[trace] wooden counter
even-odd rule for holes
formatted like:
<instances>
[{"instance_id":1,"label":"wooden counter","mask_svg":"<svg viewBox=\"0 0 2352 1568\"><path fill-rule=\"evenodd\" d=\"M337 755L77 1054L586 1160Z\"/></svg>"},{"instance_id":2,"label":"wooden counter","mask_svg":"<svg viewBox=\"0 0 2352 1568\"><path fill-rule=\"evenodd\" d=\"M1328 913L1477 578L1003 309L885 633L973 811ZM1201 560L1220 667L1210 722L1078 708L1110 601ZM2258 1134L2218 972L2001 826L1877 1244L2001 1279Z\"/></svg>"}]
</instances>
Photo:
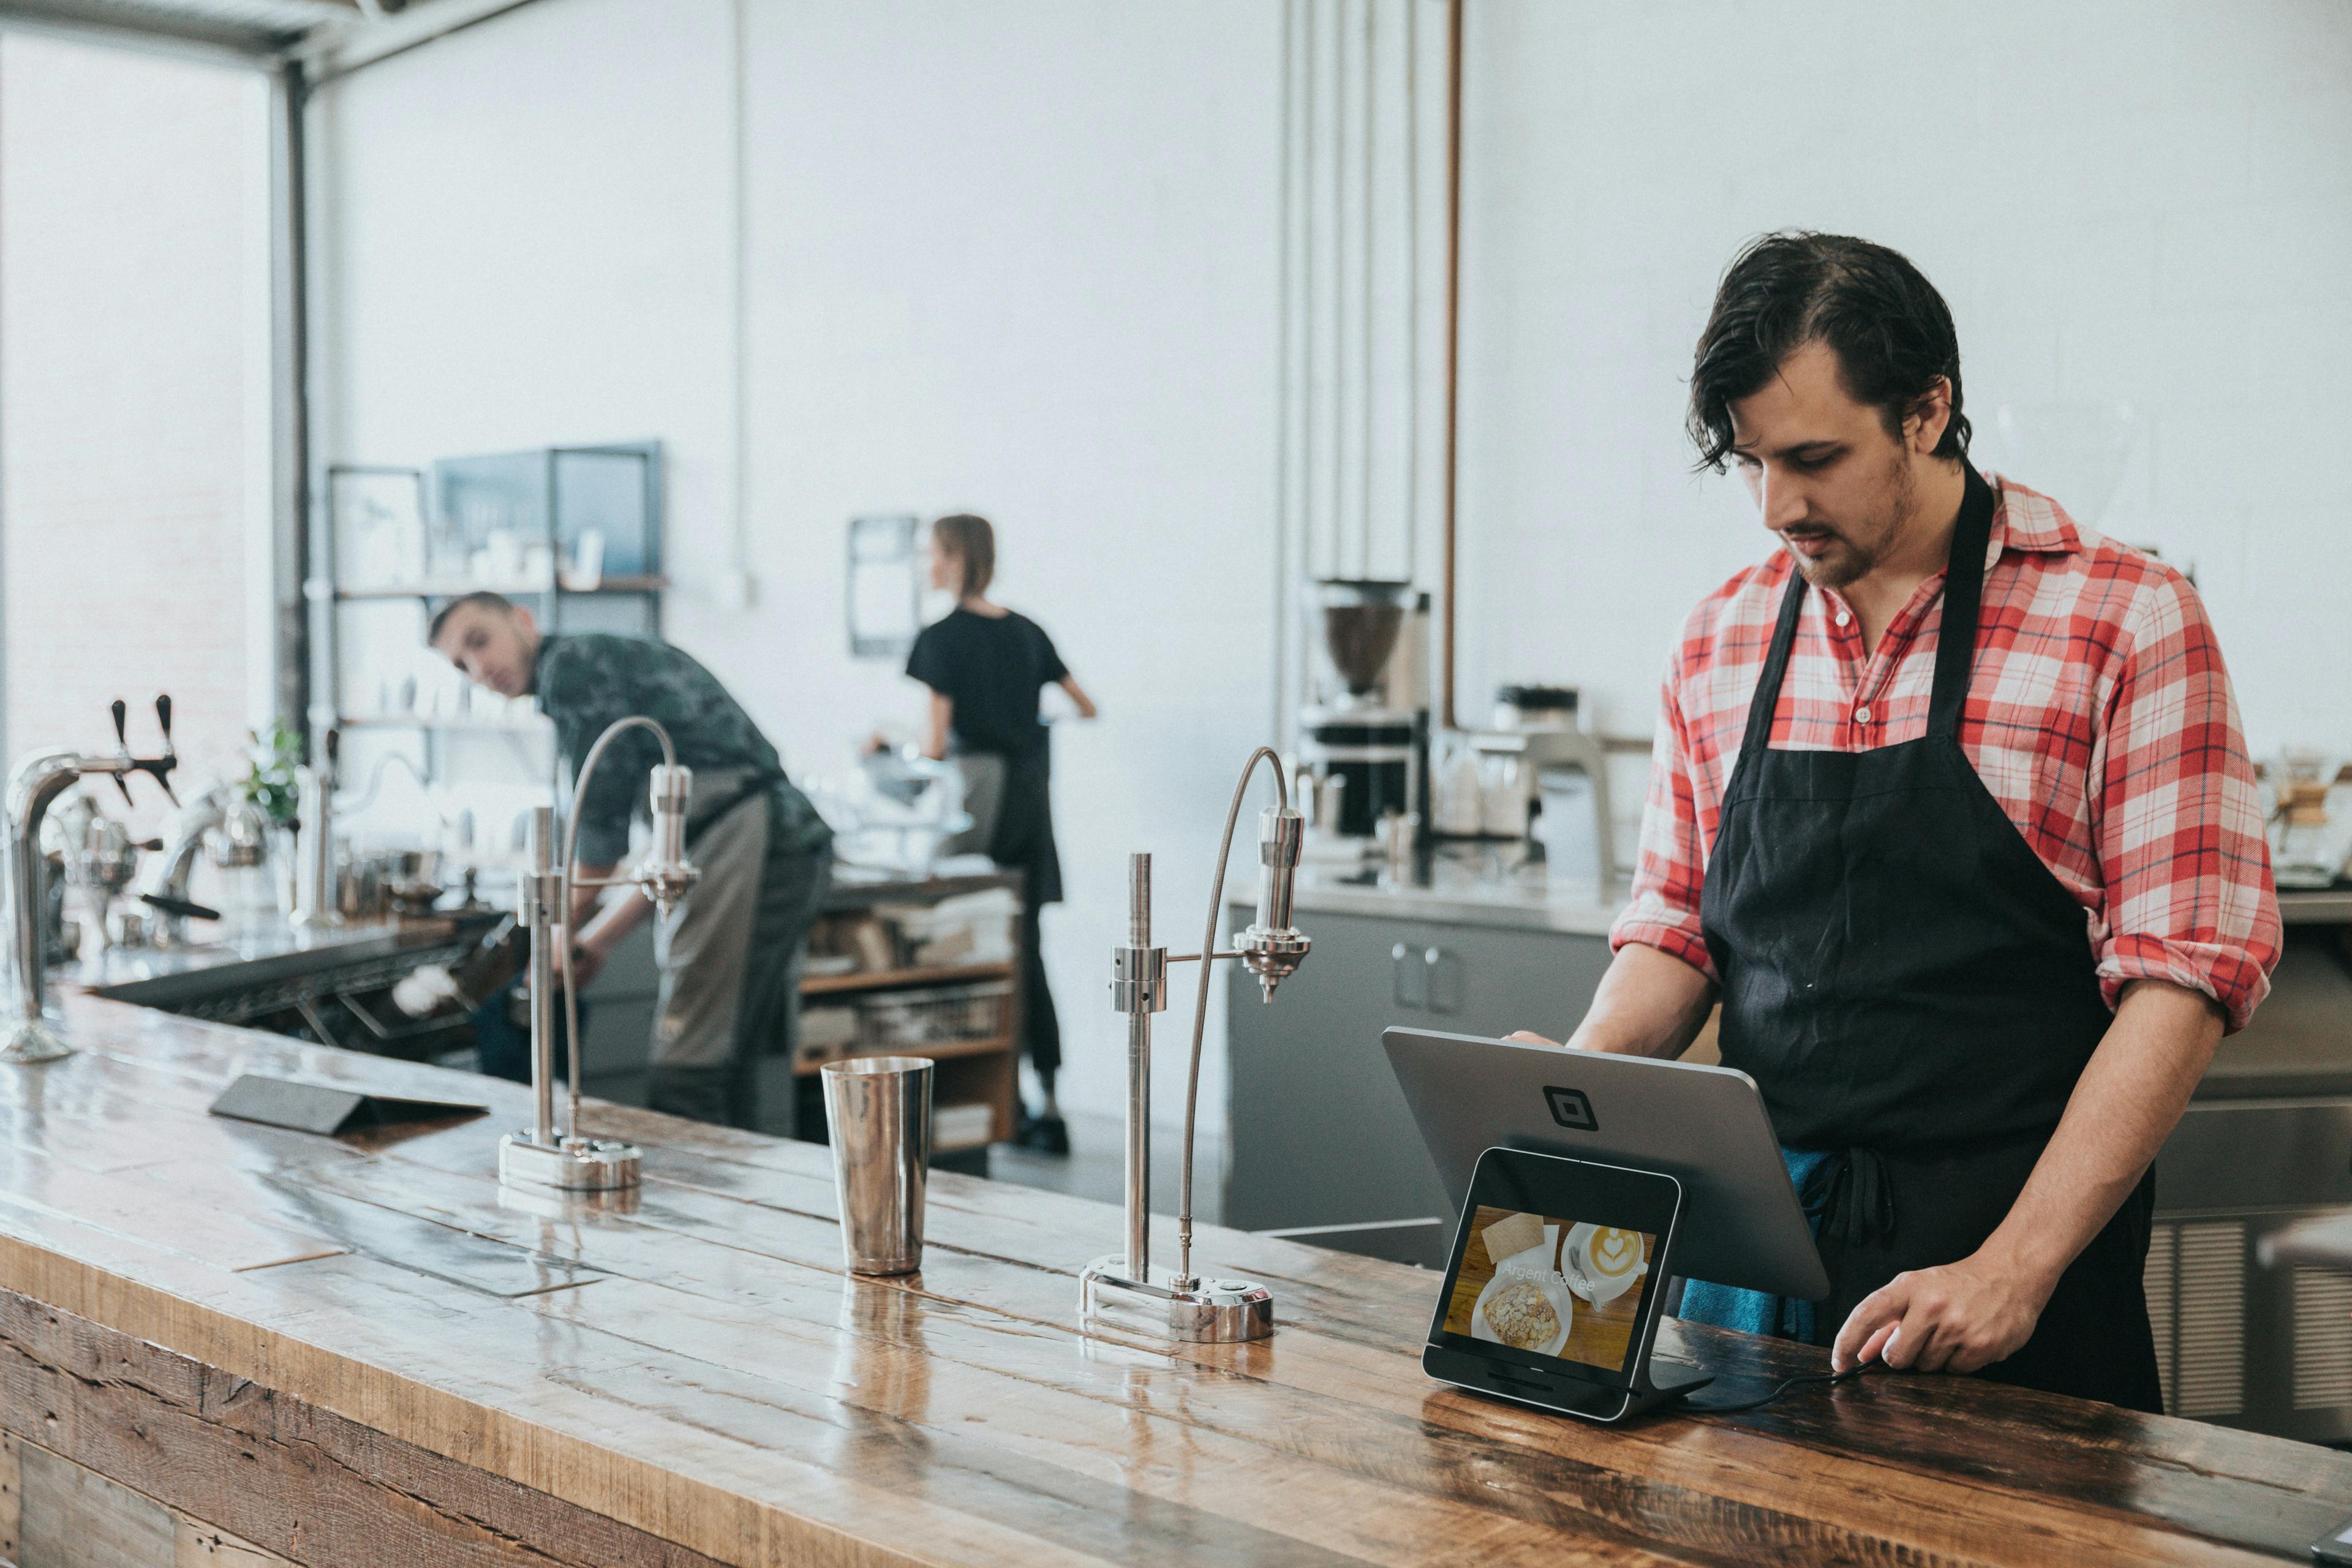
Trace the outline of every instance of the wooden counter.
<instances>
[{"instance_id":1,"label":"wooden counter","mask_svg":"<svg viewBox=\"0 0 2352 1568\"><path fill-rule=\"evenodd\" d=\"M0 1069L0 1537L55 1560L331 1563L2064 1563L2303 1561L2305 1544L2352 1507L2352 1455L1951 1379L1871 1379L1737 1417L1669 1418L1604 1431L1439 1389L1415 1362L1435 1279L1391 1265L1207 1228L1200 1249L1210 1265L1270 1282L1285 1325L1270 1343L1171 1354L1081 1339L1073 1332L1074 1269L1110 1250L1120 1227L1110 1207L1000 1184L941 1176L930 1203L929 1268L898 1283L847 1279L841 1271L825 1152L645 1113L601 1110L594 1129L648 1145L648 1185L634 1213L502 1195L491 1176L497 1135L524 1114L521 1090L491 1081L75 998L68 1021L80 1054L37 1068ZM488 1100L499 1113L367 1147L206 1117L205 1107L238 1070ZM112 1497L118 1524L146 1545L72 1560L55 1511ZM1695 1329L1671 1345L1777 1373L1818 1364L1814 1352Z\"/></svg>"}]
</instances>

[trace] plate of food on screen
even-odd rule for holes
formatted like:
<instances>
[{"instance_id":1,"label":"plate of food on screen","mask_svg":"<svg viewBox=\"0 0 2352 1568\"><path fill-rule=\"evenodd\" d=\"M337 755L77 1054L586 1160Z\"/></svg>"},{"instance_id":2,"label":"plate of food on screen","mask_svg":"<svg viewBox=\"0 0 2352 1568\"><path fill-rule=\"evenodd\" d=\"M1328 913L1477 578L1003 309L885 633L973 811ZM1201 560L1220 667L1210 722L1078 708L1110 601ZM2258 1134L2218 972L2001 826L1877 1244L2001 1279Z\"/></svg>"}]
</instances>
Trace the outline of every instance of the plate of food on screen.
<instances>
[{"instance_id":1,"label":"plate of food on screen","mask_svg":"<svg viewBox=\"0 0 2352 1568\"><path fill-rule=\"evenodd\" d=\"M1552 1266L1558 1248L1557 1226L1545 1223L1534 1215L1516 1214L1486 1228L1480 1238L1496 1269L1478 1297L1472 1312L1471 1337L1540 1354L1558 1355L1564 1348L1573 1319L1573 1298L1564 1277Z\"/></svg>"}]
</instances>

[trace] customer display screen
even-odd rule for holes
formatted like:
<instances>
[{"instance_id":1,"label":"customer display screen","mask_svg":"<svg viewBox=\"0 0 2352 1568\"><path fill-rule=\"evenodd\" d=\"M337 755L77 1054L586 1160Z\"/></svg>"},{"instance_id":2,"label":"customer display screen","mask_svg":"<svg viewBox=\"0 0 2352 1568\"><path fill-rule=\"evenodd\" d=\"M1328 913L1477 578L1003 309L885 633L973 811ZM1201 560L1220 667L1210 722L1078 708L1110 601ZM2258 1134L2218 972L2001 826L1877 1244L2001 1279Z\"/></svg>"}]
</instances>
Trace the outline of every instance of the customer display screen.
<instances>
[{"instance_id":1,"label":"customer display screen","mask_svg":"<svg viewBox=\"0 0 2352 1568\"><path fill-rule=\"evenodd\" d=\"M1562 1371L1561 1363L1610 1380L1630 1375L1652 1302L1662 1237L1671 1225L1679 1195L1671 1182L1646 1173L1499 1149L1483 1157L1471 1188L1469 1210L1457 1238L1433 1342L1462 1352Z\"/></svg>"}]
</instances>

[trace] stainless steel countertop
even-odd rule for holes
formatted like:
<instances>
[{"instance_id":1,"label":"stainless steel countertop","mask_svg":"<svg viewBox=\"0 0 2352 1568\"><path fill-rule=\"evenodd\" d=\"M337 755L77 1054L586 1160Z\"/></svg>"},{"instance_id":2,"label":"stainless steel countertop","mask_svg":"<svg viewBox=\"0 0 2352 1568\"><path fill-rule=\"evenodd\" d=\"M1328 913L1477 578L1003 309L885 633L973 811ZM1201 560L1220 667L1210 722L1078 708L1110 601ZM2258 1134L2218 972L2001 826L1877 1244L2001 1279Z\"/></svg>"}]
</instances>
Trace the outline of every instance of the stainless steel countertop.
<instances>
[{"instance_id":1,"label":"stainless steel countertop","mask_svg":"<svg viewBox=\"0 0 2352 1568\"><path fill-rule=\"evenodd\" d=\"M249 928L229 938L172 949L109 949L99 960L61 965L49 972L52 984L93 991L201 973L237 964L276 964L276 961L309 957L325 961L360 960L446 938L457 927L451 919L426 919L373 921L332 927L299 929L281 918Z\"/></svg>"},{"instance_id":2,"label":"stainless steel countertop","mask_svg":"<svg viewBox=\"0 0 2352 1568\"><path fill-rule=\"evenodd\" d=\"M1397 880L1376 860L1362 868L1308 863L1299 870L1295 902L1299 910L1555 931L1580 935L1604 936L1630 899L1630 887L1620 881L1604 893L1588 879L1554 886L1546 879L1540 861L1529 865L1517 846L1453 843L1433 853L1425 876ZM2283 921L2287 926L2352 925L2352 884L2327 891L2285 890L2278 894ZM1254 905L1255 883L1253 849L1249 858L1237 857L1226 883L1229 904Z\"/></svg>"},{"instance_id":3,"label":"stainless steel countertop","mask_svg":"<svg viewBox=\"0 0 2352 1568\"><path fill-rule=\"evenodd\" d=\"M1322 913L1603 936L1629 897L1622 885L1603 899L1589 881L1551 888L1538 867L1518 866L1507 853L1476 846L1448 846L1433 857L1425 881L1397 883L1383 874L1313 864L1301 868L1295 903L1301 915ZM2352 973L2326 953L2332 939L2321 930L2292 939L2267 1000L2246 1030L2223 1039L2198 1094L2200 1100L2352 1096ZM2352 888L2318 891L2290 890L2280 895L2283 920L2290 929L2352 925ZM1243 923L1256 900L1255 865L1237 859L1227 879L1228 902Z\"/></svg>"},{"instance_id":4,"label":"stainless steel countertop","mask_svg":"<svg viewBox=\"0 0 2352 1568\"><path fill-rule=\"evenodd\" d=\"M1523 851L1515 846L1448 845L1433 854L1423 875L1401 881L1389 877L1382 862L1362 868L1310 863L1301 867L1296 888L1296 909L1303 911L1604 936L1627 900L1627 888L1619 883L1605 895L1589 879L1553 886L1544 876L1541 863L1525 864ZM1255 865L1237 859L1226 880L1229 903L1253 907L1257 894Z\"/></svg>"}]
</instances>

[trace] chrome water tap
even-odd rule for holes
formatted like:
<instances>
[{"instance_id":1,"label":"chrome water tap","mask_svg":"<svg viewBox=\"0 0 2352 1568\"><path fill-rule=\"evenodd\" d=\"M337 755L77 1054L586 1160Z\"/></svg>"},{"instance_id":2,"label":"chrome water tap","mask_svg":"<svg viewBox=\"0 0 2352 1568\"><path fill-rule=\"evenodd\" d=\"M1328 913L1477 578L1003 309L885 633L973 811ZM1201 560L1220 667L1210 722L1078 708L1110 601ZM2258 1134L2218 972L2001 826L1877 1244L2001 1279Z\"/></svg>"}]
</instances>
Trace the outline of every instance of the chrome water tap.
<instances>
[{"instance_id":1,"label":"chrome water tap","mask_svg":"<svg viewBox=\"0 0 2352 1568\"><path fill-rule=\"evenodd\" d=\"M529 868L522 874L518 921L529 932L530 1040L535 1121L532 1129L508 1133L501 1141L499 1174L502 1184L598 1193L635 1187L640 1181L642 1152L628 1143L584 1137L580 1131L581 1038L572 960L572 912L576 889L625 885L639 888L666 916L698 878L699 870L686 859L685 836L692 770L678 764L668 733L650 718L633 716L613 723L595 742L580 766L558 859L552 807L533 807L528 824ZM572 876L580 805L604 751L616 735L633 728L646 728L659 740L665 761L651 770L650 800L655 841L647 856L625 874L591 881ZM553 998L558 970L562 973L568 1041L568 1105L558 1131L553 1076Z\"/></svg>"},{"instance_id":2,"label":"chrome water tap","mask_svg":"<svg viewBox=\"0 0 2352 1568\"><path fill-rule=\"evenodd\" d=\"M84 776L110 776L130 801L126 777L132 773L148 773L171 795L168 776L178 762L170 736L171 701L167 696L156 699L156 712L164 741L163 753L152 759L132 756L126 739L127 704L116 699L111 709L119 743L112 755L94 756L62 750L34 752L20 760L10 775L4 802L8 842L6 874L11 939L8 947L12 997L5 1034L0 1034L0 1063L28 1063L54 1059L71 1051L47 1018L43 946L44 861L39 847L40 826L49 805Z\"/></svg>"},{"instance_id":3,"label":"chrome water tap","mask_svg":"<svg viewBox=\"0 0 2352 1568\"><path fill-rule=\"evenodd\" d=\"M1253 752L1236 785L1221 845L1203 945L1198 953L1172 955L1151 941L1151 856L1140 852L1130 857L1128 942L1114 950L1113 1005L1129 1021L1129 1089L1126 1135L1126 1253L1095 1259L1081 1276L1081 1326L1188 1342L1230 1342L1265 1338L1273 1331L1272 1294L1249 1281L1201 1279L1191 1272L1193 1154L1199 1075L1212 964L1218 960L1239 960L1258 980L1265 1003L1307 957L1311 941L1292 925L1295 883L1304 826L1280 759L1269 747ZM1169 965L1194 962L1202 964L1188 1074L1181 1165L1177 1269L1154 1271L1150 1261L1150 1016L1167 1008ZM1278 802L1260 814L1260 888L1255 920L1234 936L1232 952L1215 949L1226 865L1249 781L1261 760L1273 764Z\"/></svg>"}]
</instances>

